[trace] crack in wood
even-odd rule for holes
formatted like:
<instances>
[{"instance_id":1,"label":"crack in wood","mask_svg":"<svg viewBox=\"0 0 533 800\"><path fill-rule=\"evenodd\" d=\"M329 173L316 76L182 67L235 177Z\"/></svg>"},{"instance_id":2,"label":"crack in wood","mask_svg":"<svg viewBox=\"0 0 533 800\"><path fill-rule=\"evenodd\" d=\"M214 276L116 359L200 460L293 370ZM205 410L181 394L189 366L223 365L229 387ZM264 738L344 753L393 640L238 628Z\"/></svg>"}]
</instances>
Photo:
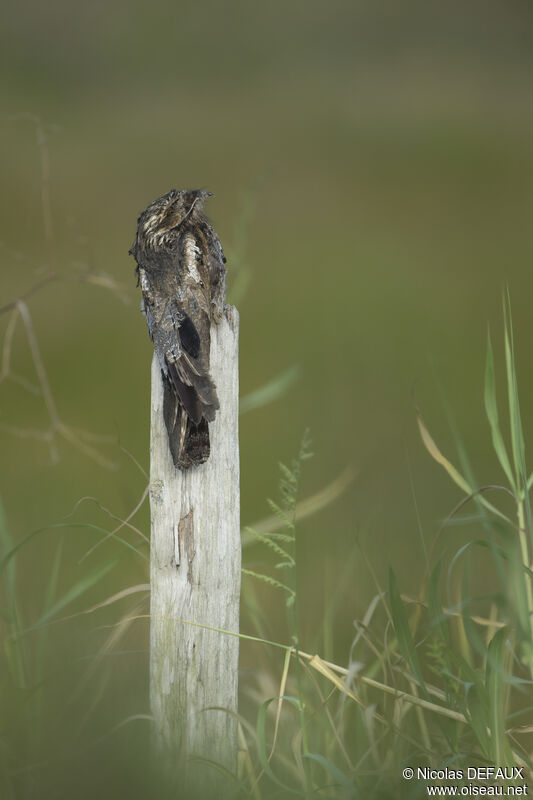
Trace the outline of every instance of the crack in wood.
<instances>
[{"instance_id":1,"label":"crack in wood","mask_svg":"<svg viewBox=\"0 0 533 800\"><path fill-rule=\"evenodd\" d=\"M174 551L174 560L173 564L177 569L180 565L181 557L180 548L180 544L178 526L174 523L173 529Z\"/></svg>"},{"instance_id":2,"label":"crack in wood","mask_svg":"<svg viewBox=\"0 0 533 800\"><path fill-rule=\"evenodd\" d=\"M184 554L187 560L187 580L192 586L193 580L192 564L196 553L194 538L194 516L192 508L179 522L178 531L178 550L180 557Z\"/></svg>"}]
</instances>

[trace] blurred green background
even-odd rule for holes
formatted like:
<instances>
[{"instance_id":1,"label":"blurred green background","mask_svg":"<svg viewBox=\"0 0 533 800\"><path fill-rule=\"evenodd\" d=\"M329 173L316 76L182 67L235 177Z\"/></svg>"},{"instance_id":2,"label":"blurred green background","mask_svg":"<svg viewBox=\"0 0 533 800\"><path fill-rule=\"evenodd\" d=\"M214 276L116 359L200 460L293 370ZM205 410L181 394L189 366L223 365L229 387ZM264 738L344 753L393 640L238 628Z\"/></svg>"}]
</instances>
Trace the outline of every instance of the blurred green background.
<instances>
[{"instance_id":1,"label":"blurred green background","mask_svg":"<svg viewBox=\"0 0 533 800\"><path fill-rule=\"evenodd\" d=\"M7 379L0 386L1 495L9 529L16 542L39 527L62 521L81 497L90 496L123 519L142 496L146 478L118 442L148 470L150 344L139 306L130 248L138 214L152 199L172 188L206 187L215 193L208 210L228 255L229 301L237 299L241 316L241 392L245 396L295 364L300 378L282 398L241 418L242 524L269 514L266 498L277 496L278 463L296 455L304 428L310 427L315 457L304 466L302 497L320 490L351 463L359 474L341 499L300 526L301 647L320 647L320 625L328 597L357 541L381 579L390 563L407 589L421 576L424 565L419 528L428 541L461 495L424 451L416 431L415 402L444 452L456 457L449 419L455 419L481 483L500 481L483 411L483 377L487 324L491 327L501 374L501 297L506 282L511 294L526 438L532 427L531 331L533 172L532 11L527 2L455 2L169 2L10 2L3 3L1 42L2 175L1 208L2 305L22 295L51 270L66 279L48 284L26 301L61 421L70 426L112 436L110 443L92 443L116 468L110 471L59 437L55 464L45 443L14 435L8 426L43 430L49 425L42 398ZM23 552L19 568L20 610L28 626L39 616L58 541L64 542L57 582L64 588L118 553L109 542L79 563L98 535L86 529L59 529L35 538ZM147 658L142 652L119 657L86 709L94 738L128 715L147 712ZM353 635L352 620L362 616L376 588L360 554L335 617L332 656L344 664ZM120 589L146 581L146 563L127 552L103 580L70 610L81 610ZM56 629L53 651L82 659L90 654L96 621ZM266 588L257 589L270 638L286 639L279 600ZM13 338L11 370L37 382L21 320ZM86 500L73 519L113 528L106 514ZM50 689L48 714L80 716L71 697L67 710ZM243 645L243 669L253 671L266 654ZM117 291L76 279L88 272L105 276ZM263 551L251 548L244 559L257 570L264 560ZM146 503L134 523L148 534L149 515ZM146 650L146 625L140 622L135 647ZM43 219L43 193L50 210L50 220ZM112 680L122 687L109 702ZM9 315L0 318L4 334Z\"/></svg>"}]
</instances>

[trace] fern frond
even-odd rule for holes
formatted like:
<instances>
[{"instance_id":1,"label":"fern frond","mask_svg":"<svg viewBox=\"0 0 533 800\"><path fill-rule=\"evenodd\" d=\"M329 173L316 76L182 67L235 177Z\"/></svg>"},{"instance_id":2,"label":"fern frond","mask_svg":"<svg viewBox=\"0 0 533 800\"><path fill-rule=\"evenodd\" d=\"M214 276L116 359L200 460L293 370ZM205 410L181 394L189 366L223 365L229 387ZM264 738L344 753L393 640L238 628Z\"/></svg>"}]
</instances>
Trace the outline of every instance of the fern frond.
<instances>
[{"instance_id":1,"label":"fern frond","mask_svg":"<svg viewBox=\"0 0 533 800\"><path fill-rule=\"evenodd\" d=\"M314 455L310 448L311 448L312 440L310 434L310 429L306 428L302 437L298 460L301 462L310 458Z\"/></svg>"},{"instance_id":2,"label":"fern frond","mask_svg":"<svg viewBox=\"0 0 533 800\"><path fill-rule=\"evenodd\" d=\"M292 566L294 566L294 560L290 554L283 548L274 541L271 540L269 536L266 536L257 532L250 528L248 528L249 532L253 535L260 541L269 547L281 557L290 561Z\"/></svg>"},{"instance_id":3,"label":"fern frond","mask_svg":"<svg viewBox=\"0 0 533 800\"><path fill-rule=\"evenodd\" d=\"M268 532L268 538L277 539L275 540L282 541L288 543L293 543L295 538L294 535L287 534L283 534L278 532Z\"/></svg>"},{"instance_id":4,"label":"fern frond","mask_svg":"<svg viewBox=\"0 0 533 800\"><path fill-rule=\"evenodd\" d=\"M295 593L291 588L279 581L278 581L270 576L255 572L246 568L242 568L242 573L251 577L253 577L266 583L269 585L282 589L287 592L289 596L294 597Z\"/></svg>"},{"instance_id":5,"label":"fern frond","mask_svg":"<svg viewBox=\"0 0 533 800\"><path fill-rule=\"evenodd\" d=\"M268 498L267 502L273 512L282 522L284 526L290 529L294 529L295 525L293 519L288 515L286 510L285 510L272 500Z\"/></svg>"}]
</instances>

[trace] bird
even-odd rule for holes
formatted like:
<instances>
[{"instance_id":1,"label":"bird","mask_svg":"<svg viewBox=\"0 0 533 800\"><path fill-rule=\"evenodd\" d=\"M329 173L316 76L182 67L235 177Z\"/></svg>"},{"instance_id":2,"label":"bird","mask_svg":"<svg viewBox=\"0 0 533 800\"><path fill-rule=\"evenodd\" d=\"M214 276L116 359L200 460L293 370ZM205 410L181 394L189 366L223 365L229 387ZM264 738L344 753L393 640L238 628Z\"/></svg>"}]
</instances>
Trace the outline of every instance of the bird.
<instances>
[{"instance_id":1,"label":"bird","mask_svg":"<svg viewBox=\"0 0 533 800\"><path fill-rule=\"evenodd\" d=\"M209 425L215 418L219 405L215 383L210 374L210 325L219 323L224 314L225 296L226 261L220 241L204 210L205 201L213 194L205 190L180 190L172 189L149 204L138 218L136 237L129 252L136 261L137 286L141 288L142 296L141 307L161 370L163 385L163 412L171 455L176 468L186 470L204 463L210 456Z\"/></svg>"}]
</instances>

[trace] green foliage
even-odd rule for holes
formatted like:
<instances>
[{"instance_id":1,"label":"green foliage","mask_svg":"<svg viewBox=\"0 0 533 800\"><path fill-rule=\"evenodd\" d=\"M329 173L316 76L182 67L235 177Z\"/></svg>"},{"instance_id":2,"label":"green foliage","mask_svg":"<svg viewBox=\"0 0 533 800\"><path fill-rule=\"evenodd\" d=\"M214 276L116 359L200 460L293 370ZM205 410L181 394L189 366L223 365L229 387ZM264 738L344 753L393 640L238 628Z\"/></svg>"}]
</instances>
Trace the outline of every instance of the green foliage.
<instances>
[{"instance_id":1,"label":"green foliage","mask_svg":"<svg viewBox=\"0 0 533 800\"><path fill-rule=\"evenodd\" d=\"M295 670L285 668L278 695L261 704L255 733L260 773L253 786L309 797L403 797L406 787L395 780L405 765L463 769L478 765L517 766L532 768L525 734L531 728L514 726L513 708L531 691L532 618L530 553L529 490L533 479L527 477L509 307L506 297L504 339L510 444L506 443L497 404L494 354L489 336L487 348L484 401L494 452L508 485L476 486L464 443L457 441L462 458L461 471L441 452L419 414L420 433L427 450L465 495L439 529L430 554L427 578L413 597L402 594L395 572L390 568L388 591L378 593L361 622L356 622L356 633L348 665L344 668L302 652L300 643L292 650ZM281 468L281 503L270 503L281 528L273 536L255 536L276 557L278 567L291 574L298 565L294 524L301 456L294 465ZM435 554L436 546L466 503L476 503L477 513L461 522L482 528L454 551ZM476 566L478 558L490 559L495 580L479 591ZM484 497L488 490L514 502L516 523L505 506ZM278 704L270 754L268 750L268 711Z\"/></svg>"},{"instance_id":2,"label":"green foliage","mask_svg":"<svg viewBox=\"0 0 533 800\"><path fill-rule=\"evenodd\" d=\"M513 689L529 687L524 670L533 675L531 658L533 598L531 589L530 550L531 532L529 502L530 481L527 477L524 436L520 410L509 297L504 295L504 344L510 448L506 444L497 405L494 357L490 334L488 338L485 371L484 401L494 452L509 486L474 487L463 479L457 480L458 470L443 456L420 419L422 439L430 455L445 468L454 481L467 495L446 521L445 525L465 502L476 501L482 512L480 519L489 538L470 540L450 558L447 580L448 608L442 606L439 587L443 563L442 555L433 568L428 583L427 603L428 621L433 631L427 649L431 671L440 677L445 689L447 700L462 712L469 724L457 742L465 751L465 743L470 742L470 758L474 758L477 750L479 756L496 765L529 763L527 752L520 745L509 726ZM479 599L471 594L471 563L475 557L474 550L491 552L495 574L502 591L496 591L497 583ZM514 503L517 523L513 522L502 510L483 500L482 493L489 488L511 497ZM481 605L490 612L485 618L473 614L471 608ZM404 636L402 651L407 658L413 647ZM459 585L455 575L462 563L463 576Z\"/></svg>"},{"instance_id":3,"label":"green foliage","mask_svg":"<svg viewBox=\"0 0 533 800\"><path fill-rule=\"evenodd\" d=\"M258 579L271 586L285 591L288 595L286 602L288 606L293 604L295 594L293 589L286 585L267 575L244 568L242 570L242 574Z\"/></svg>"},{"instance_id":4,"label":"green foliage","mask_svg":"<svg viewBox=\"0 0 533 800\"><path fill-rule=\"evenodd\" d=\"M269 499L268 504L279 521L281 530L262 534L250 528L245 529L260 542L274 552L279 559L274 565L274 569L287 571L292 585L287 585L268 575L243 568L243 574L258 579L271 586L283 590L286 594L286 606L293 609L296 599L296 511L302 466L303 462L312 456L310 448L311 443L309 431L305 430L298 455L291 463L290 467L280 462L280 477L279 488L281 499L279 503ZM298 634L297 629L293 629L291 636L297 642Z\"/></svg>"},{"instance_id":5,"label":"green foliage","mask_svg":"<svg viewBox=\"0 0 533 800\"><path fill-rule=\"evenodd\" d=\"M419 429L427 451L465 495L438 530L428 558L428 574L423 584L405 595L396 571L390 568L387 591L379 589L360 620L354 620L355 633L349 658L341 664L331 661L337 612L353 591L353 573L359 551L348 554L316 626L330 652L320 655L305 650L299 616L308 614L300 601L297 518L303 464L311 455L307 431L296 458L288 465L280 464L279 499L267 501L278 525L248 530L259 547L251 549L243 593L246 625L255 624L257 635L242 633L242 641L263 651L241 686L243 697L240 716L241 768L232 779L233 793L259 800L278 797L387 800L418 795L400 779L404 766L459 769L479 765L531 767L524 721L533 704L525 700L532 686L532 621L529 490L533 479L527 475L509 308L506 304L504 343L509 431L506 437L498 407L494 353L489 336L485 372L484 404L494 451L507 485L476 486L463 443L457 442L462 456L460 471L440 450L419 414ZM79 600L100 587L121 556L133 555L142 566L147 558L136 543L92 523L58 523L13 540L0 507L0 573L3 595L1 610L4 670L2 692L21 692L35 726L38 713L47 714L45 687L54 654L54 629L146 588L146 583L121 591L79 612ZM19 565L41 542L44 531L56 532L49 569L40 598L30 612L20 606ZM116 647L130 621L146 616L132 609L105 638L70 692L91 697L104 674L103 657L137 652ZM113 552L104 562L83 567L75 578L67 574L66 535L71 528L83 535L101 534ZM17 775L36 748L30 740L17 749L8 740L0 741L0 769L6 777L1 796L15 800L20 783ZM436 551L437 546L466 503L476 503L477 513L461 521L477 528L458 548ZM282 596L287 609L287 642L274 642L262 592ZM480 590L476 580L476 565L479 558L488 559L495 579ZM484 496L490 489L506 506ZM263 553L265 566L257 570L257 553ZM509 498L514 504L516 523L509 511Z\"/></svg>"},{"instance_id":6,"label":"green foliage","mask_svg":"<svg viewBox=\"0 0 533 800\"><path fill-rule=\"evenodd\" d=\"M395 575L391 567L389 574L389 597L392 620L400 651L408 663L412 671L418 682L423 689L425 695L428 697L417 653L412 637L406 612L398 589Z\"/></svg>"}]
</instances>

